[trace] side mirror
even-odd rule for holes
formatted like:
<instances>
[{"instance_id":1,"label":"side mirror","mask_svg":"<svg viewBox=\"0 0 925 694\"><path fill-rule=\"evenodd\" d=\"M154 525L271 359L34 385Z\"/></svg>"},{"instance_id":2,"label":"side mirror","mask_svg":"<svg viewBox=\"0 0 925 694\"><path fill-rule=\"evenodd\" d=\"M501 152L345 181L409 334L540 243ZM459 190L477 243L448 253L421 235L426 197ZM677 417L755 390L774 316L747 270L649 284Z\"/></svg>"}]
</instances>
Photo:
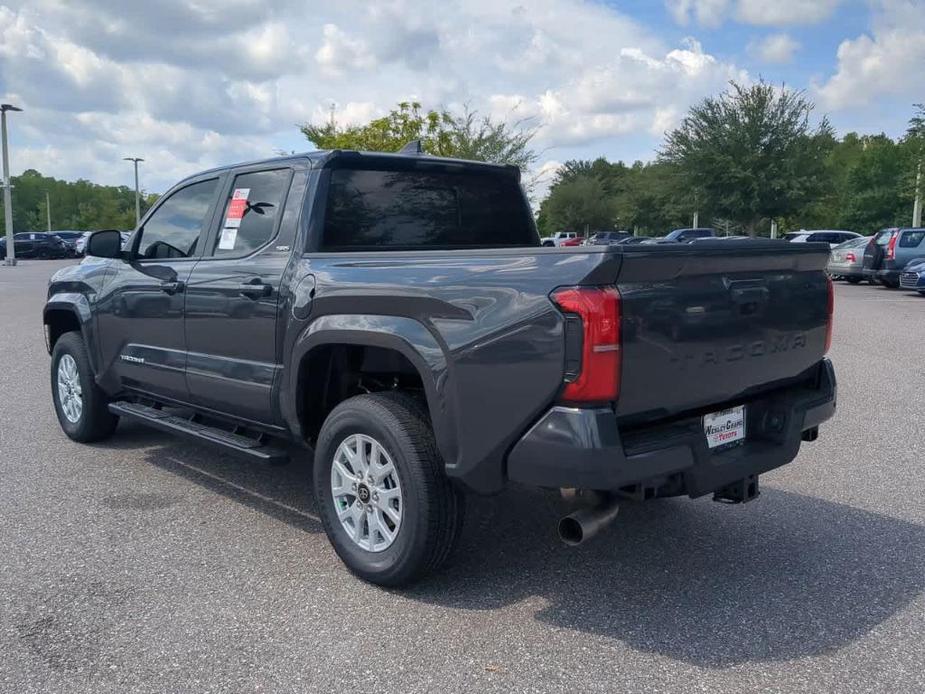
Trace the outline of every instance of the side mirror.
<instances>
[{"instance_id":1,"label":"side mirror","mask_svg":"<svg viewBox=\"0 0 925 694\"><path fill-rule=\"evenodd\" d=\"M120 232L116 230L105 230L95 232L88 238L86 246L86 255L103 258L122 258L122 238Z\"/></svg>"}]
</instances>

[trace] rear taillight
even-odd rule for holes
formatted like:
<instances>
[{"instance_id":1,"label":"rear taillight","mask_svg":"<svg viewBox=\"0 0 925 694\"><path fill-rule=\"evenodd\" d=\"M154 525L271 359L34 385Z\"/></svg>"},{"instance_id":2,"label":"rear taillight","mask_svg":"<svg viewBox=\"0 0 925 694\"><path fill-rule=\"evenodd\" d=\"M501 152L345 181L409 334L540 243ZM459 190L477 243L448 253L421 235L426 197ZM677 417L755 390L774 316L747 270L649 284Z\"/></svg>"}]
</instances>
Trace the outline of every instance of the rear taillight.
<instances>
[{"instance_id":1,"label":"rear taillight","mask_svg":"<svg viewBox=\"0 0 925 694\"><path fill-rule=\"evenodd\" d=\"M827 276L827 323L825 341L825 348L824 353L828 353L831 346L833 331L834 309L834 285L832 279Z\"/></svg>"},{"instance_id":2,"label":"rear taillight","mask_svg":"<svg viewBox=\"0 0 925 694\"><path fill-rule=\"evenodd\" d=\"M616 287L569 287L556 290L550 297L556 304L572 321L567 320L566 326L580 322L581 339L580 347L567 337L567 352L570 347L580 353L580 361L573 370L567 368L566 380L561 399L570 402L603 402L616 400L619 394L621 361L620 326L620 296Z\"/></svg>"},{"instance_id":3,"label":"rear taillight","mask_svg":"<svg viewBox=\"0 0 925 694\"><path fill-rule=\"evenodd\" d=\"M852 252L848 252L845 257L846 261L847 262L851 263L855 263L856 261L856 255Z\"/></svg>"},{"instance_id":4,"label":"rear taillight","mask_svg":"<svg viewBox=\"0 0 925 694\"><path fill-rule=\"evenodd\" d=\"M889 240L885 256L887 260L893 260L895 257L895 250L898 234L894 233Z\"/></svg>"}]
</instances>

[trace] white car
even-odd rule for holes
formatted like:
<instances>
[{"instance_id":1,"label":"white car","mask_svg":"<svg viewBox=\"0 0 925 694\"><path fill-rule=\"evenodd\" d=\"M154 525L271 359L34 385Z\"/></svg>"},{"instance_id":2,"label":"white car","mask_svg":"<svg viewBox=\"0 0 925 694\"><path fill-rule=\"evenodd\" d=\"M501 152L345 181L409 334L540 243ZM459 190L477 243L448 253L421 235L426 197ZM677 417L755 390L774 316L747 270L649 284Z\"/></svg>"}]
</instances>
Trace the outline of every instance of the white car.
<instances>
[{"instance_id":1,"label":"white car","mask_svg":"<svg viewBox=\"0 0 925 694\"><path fill-rule=\"evenodd\" d=\"M806 242L823 242L829 244L831 249L845 242L859 237L862 235L855 232L840 230L802 230L797 232L791 232L784 235L784 240L791 242L801 243Z\"/></svg>"},{"instance_id":2,"label":"white car","mask_svg":"<svg viewBox=\"0 0 925 694\"><path fill-rule=\"evenodd\" d=\"M578 232L562 231L556 233L549 237L545 237L541 238L542 245L548 247L553 246L558 247L562 246L565 241L572 239L576 239L578 236Z\"/></svg>"}]
</instances>

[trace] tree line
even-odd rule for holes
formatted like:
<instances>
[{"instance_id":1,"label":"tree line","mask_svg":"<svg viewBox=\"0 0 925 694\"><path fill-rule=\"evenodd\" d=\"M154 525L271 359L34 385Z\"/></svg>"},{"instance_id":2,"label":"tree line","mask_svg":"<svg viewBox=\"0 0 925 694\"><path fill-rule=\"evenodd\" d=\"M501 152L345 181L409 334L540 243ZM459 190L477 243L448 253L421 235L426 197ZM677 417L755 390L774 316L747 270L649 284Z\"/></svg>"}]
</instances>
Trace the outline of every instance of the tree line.
<instances>
[{"instance_id":1,"label":"tree line","mask_svg":"<svg viewBox=\"0 0 925 694\"><path fill-rule=\"evenodd\" d=\"M48 210L46 200L50 202L52 230L134 229L135 224L135 190L126 186L108 186L96 184L83 179L71 182L45 176L33 169L28 169L19 176L12 176L13 228L15 232L34 231L46 231ZM159 196L153 194L141 194L141 210L143 215ZM0 234L5 234L4 215L0 211ZM0 197L0 210L2 210L2 197Z\"/></svg>"},{"instance_id":2,"label":"tree line","mask_svg":"<svg viewBox=\"0 0 925 694\"><path fill-rule=\"evenodd\" d=\"M782 231L801 228L839 228L868 233L885 226L910 225L918 164L925 153L925 106L917 105L904 137L850 133L838 138L825 116L813 123L814 106L804 92L760 81L747 86L731 82L728 89L693 106L677 128L667 133L654 161L626 163L604 159L567 161L555 174L546 197L540 202L537 219L541 232L623 229L646 235L661 235L672 229L691 225L696 211L701 226L711 225L727 233L768 234L773 219ZM317 148L395 151L416 138L428 154L513 164L528 174L539 158L531 143L539 128L527 119L509 125L466 108L461 115L445 110L424 110L419 103L408 103L364 125L341 126L333 120L322 125L304 124L300 130Z\"/></svg>"},{"instance_id":3,"label":"tree line","mask_svg":"<svg viewBox=\"0 0 925 694\"><path fill-rule=\"evenodd\" d=\"M895 139L883 134L848 133L839 139L825 117L813 124L813 105L804 92L762 82L744 86L732 82L727 90L693 106L677 128L667 133L654 161L626 163L604 159L568 161L557 170L545 198L539 204L537 220L541 232L623 229L646 235L661 235L674 228L691 225L696 211L701 226L709 225L728 233L768 234L772 220L784 231L799 228L836 228L868 233L883 227L910 225L917 181L916 172L925 157L925 105L916 103L906 134ZM535 182L529 175L540 158L532 144L539 128L533 120L499 120L465 107L461 111L425 110L419 102L402 102L385 116L360 125L339 125L333 118L324 124L302 124L301 133L319 149L347 149L395 152L411 140L420 140L424 151L433 155L510 164L523 170L528 193ZM131 229L134 225L134 191L126 186L103 186L84 180L70 182L47 177L32 168L13 178L13 226L16 231L44 230L47 222L46 192L50 201L53 228L83 230L106 228ZM158 196L150 193L141 198L143 214ZM5 231L0 213L0 234Z\"/></svg>"},{"instance_id":4,"label":"tree line","mask_svg":"<svg viewBox=\"0 0 925 694\"><path fill-rule=\"evenodd\" d=\"M883 227L911 225L918 165L925 153L925 106L917 104L905 135L895 140L884 134L866 135L851 132L838 139L825 117L814 127L809 119L814 106L802 92L760 83L747 87L732 83L728 91L694 106L676 130L668 132L654 162L628 164L600 159L592 161L568 161L556 174L548 194L539 207L538 223L542 231L623 229L646 235L661 235L674 228L690 226L697 211L700 226L712 226L728 233L768 235L772 219L782 231L804 228L846 229L868 234Z\"/></svg>"}]
</instances>

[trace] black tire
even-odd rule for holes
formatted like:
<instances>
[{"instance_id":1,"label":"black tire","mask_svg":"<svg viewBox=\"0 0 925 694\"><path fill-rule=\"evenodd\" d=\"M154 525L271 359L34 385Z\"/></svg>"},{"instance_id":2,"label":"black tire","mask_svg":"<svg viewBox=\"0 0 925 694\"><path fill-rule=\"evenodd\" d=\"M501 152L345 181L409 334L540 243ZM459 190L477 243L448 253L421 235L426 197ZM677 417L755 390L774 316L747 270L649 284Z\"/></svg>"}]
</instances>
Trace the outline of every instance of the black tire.
<instances>
[{"instance_id":1,"label":"black tire","mask_svg":"<svg viewBox=\"0 0 925 694\"><path fill-rule=\"evenodd\" d=\"M853 276L850 276L846 278L849 284L856 285L861 282L861 278Z\"/></svg>"},{"instance_id":2,"label":"black tire","mask_svg":"<svg viewBox=\"0 0 925 694\"><path fill-rule=\"evenodd\" d=\"M392 587L408 584L439 568L452 553L459 537L464 511L464 497L450 482L445 473L425 408L415 398L403 393L392 392L356 396L338 405L325 420L317 441L313 475L315 498L325 531L338 556L353 573L371 583ZM374 552L359 546L349 535L338 518L331 486L332 464L340 444L352 434L363 434L376 440L391 457L399 478L402 492L402 518L396 537L386 549Z\"/></svg>"},{"instance_id":3,"label":"black tire","mask_svg":"<svg viewBox=\"0 0 925 694\"><path fill-rule=\"evenodd\" d=\"M67 332L59 338L53 349L51 363L51 384L53 401L57 417L64 433L74 441L85 443L103 440L113 434L119 419L108 410L108 399L100 388L95 383L86 349L80 334L76 332ZM67 416L62 405L57 381L59 363L65 355L70 355L75 362L81 391L82 409L77 421L72 422Z\"/></svg>"}]
</instances>

